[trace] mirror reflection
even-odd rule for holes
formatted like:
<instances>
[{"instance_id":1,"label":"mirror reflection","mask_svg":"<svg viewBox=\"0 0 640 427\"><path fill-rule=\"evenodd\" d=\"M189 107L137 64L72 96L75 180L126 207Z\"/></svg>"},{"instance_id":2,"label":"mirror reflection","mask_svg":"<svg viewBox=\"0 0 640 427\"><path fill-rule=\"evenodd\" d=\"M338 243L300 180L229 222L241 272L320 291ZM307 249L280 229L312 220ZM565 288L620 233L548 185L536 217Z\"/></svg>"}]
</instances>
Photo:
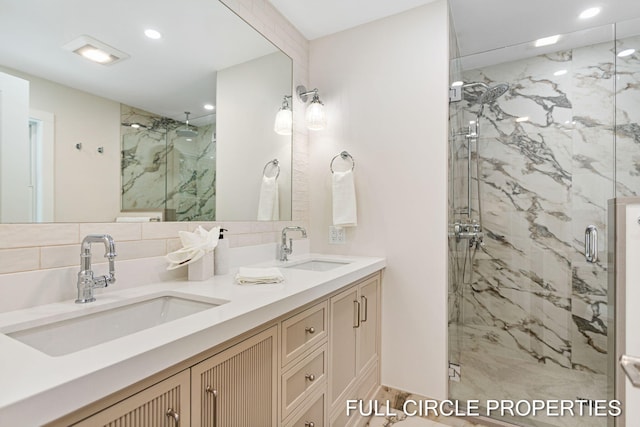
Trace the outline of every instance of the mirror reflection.
<instances>
[{"instance_id":1,"label":"mirror reflection","mask_svg":"<svg viewBox=\"0 0 640 427\"><path fill-rule=\"evenodd\" d=\"M292 60L217 0L154 1L148 0L99 2L95 1L0 0L0 138L0 223L33 222L99 222L119 220L289 220L291 216L291 136L274 133L274 121L284 96L291 96Z\"/></svg>"}]
</instances>

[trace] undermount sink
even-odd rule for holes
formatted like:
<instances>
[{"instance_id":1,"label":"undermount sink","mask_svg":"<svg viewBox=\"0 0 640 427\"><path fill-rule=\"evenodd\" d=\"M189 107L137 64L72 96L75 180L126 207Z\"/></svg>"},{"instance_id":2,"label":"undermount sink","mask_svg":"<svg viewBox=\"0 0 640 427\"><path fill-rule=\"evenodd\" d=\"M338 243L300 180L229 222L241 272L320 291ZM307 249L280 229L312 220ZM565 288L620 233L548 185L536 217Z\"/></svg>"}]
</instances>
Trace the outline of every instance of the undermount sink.
<instances>
[{"instance_id":1,"label":"undermount sink","mask_svg":"<svg viewBox=\"0 0 640 427\"><path fill-rule=\"evenodd\" d=\"M229 301L208 298L204 298L181 295L162 295L154 294L142 300L138 299L115 306L110 306L65 320L48 322L44 318L39 326L30 326L6 333L10 337L51 356L61 356L75 352L169 322L224 304Z\"/></svg>"},{"instance_id":2,"label":"undermount sink","mask_svg":"<svg viewBox=\"0 0 640 427\"><path fill-rule=\"evenodd\" d=\"M284 266L284 268L301 269L305 270L318 271L328 271L351 263L348 261L322 260L313 260L309 260Z\"/></svg>"}]
</instances>

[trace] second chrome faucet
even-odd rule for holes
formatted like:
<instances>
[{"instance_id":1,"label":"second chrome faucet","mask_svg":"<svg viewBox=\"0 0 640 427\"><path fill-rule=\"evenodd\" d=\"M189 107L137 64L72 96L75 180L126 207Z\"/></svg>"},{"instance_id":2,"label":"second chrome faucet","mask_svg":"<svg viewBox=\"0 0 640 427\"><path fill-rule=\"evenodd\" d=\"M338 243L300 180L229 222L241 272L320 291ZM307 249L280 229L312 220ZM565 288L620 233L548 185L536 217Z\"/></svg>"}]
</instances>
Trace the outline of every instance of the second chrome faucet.
<instances>
[{"instance_id":1,"label":"second chrome faucet","mask_svg":"<svg viewBox=\"0 0 640 427\"><path fill-rule=\"evenodd\" d=\"M293 250L293 239L289 238L289 246L287 246L287 232L292 231L299 231L302 235L302 237L306 238L307 234L306 230L302 227L298 226L288 226L283 228L281 237L280 254L280 258L279 256L280 261L288 261L288 255L291 255Z\"/></svg>"}]
</instances>

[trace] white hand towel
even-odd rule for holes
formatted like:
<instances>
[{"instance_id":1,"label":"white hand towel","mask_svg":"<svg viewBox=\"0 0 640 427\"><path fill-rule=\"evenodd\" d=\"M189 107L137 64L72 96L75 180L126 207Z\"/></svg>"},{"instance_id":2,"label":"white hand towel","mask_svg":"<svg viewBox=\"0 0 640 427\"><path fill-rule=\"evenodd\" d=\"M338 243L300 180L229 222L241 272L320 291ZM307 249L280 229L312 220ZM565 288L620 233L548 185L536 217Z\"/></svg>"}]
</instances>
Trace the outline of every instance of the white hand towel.
<instances>
[{"instance_id":1,"label":"white hand towel","mask_svg":"<svg viewBox=\"0 0 640 427\"><path fill-rule=\"evenodd\" d=\"M151 222L152 221L152 217L143 216L137 217L132 217L134 216L130 217L116 217L116 222L127 223L147 222Z\"/></svg>"},{"instance_id":2,"label":"white hand towel","mask_svg":"<svg viewBox=\"0 0 640 427\"><path fill-rule=\"evenodd\" d=\"M333 172L332 177L333 203L333 225L345 227L357 225L356 197L353 172L349 170L345 172Z\"/></svg>"},{"instance_id":3,"label":"white hand towel","mask_svg":"<svg viewBox=\"0 0 640 427\"><path fill-rule=\"evenodd\" d=\"M279 220L279 196L277 177L269 177L263 176L260 192L257 220L260 221L264 221Z\"/></svg>"},{"instance_id":4,"label":"white hand towel","mask_svg":"<svg viewBox=\"0 0 640 427\"><path fill-rule=\"evenodd\" d=\"M194 232L180 231L178 233L183 247L166 255L166 260L170 263L166 270L172 270L182 266L196 262L206 254L212 252L218 244L218 237L220 233L220 227L214 227L208 231L201 227L203 226L198 226Z\"/></svg>"},{"instance_id":5,"label":"white hand towel","mask_svg":"<svg viewBox=\"0 0 640 427\"><path fill-rule=\"evenodd\" d=\"M269 268L262 268L240 267L235 278L236 282L240 284L260 284L279 283L284 281L284 277L278 268L273 267Z\"/></svg>"}]
</instances>

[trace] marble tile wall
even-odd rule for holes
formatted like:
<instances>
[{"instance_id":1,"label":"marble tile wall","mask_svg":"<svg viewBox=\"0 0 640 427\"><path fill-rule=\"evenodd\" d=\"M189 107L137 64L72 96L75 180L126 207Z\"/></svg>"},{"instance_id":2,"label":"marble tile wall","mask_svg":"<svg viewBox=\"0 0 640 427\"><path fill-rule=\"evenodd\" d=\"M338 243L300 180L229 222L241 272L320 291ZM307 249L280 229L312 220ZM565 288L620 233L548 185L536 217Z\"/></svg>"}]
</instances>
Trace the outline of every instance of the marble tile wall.
<instances>
[{"instance_id":1,"label":"marble tile wall","mask_svg":"<svg viewBox=\"0 0 640 427\"><path fill-rule=\"evenodd\" d=\"M618 194L633 195L640 187L637 171L638 118L631 116L639 110L638 69L624 63L619 69L624 84L616 89L615 48L613 41L463 72L465 82L509 83L509 91L495 102L484 106L480 120L480 136L474 151L480 162L480 201L485 244L475 255L472 280L453 285L462 288L457 301L462 300L454 318L450 318L450 352L462 365L462 383L451 382L451 394L457 398L478 398L497 390L485 381L500 381L513 367L528 379L528 390L500 387L500 394L506 398L536 398L528 394L553 368L554 375L572 386L562 389L563 398L607 398L607 341L613 332L608 326L607 287L606 207L608 199L615 197L616 169ZM584 255L584 231L589 224L597 226L600 237L597 263L586 263ZM466 121L475 119L481 108L478 102L482 89L465 91ZM617 165L614 127L616 95L619 115L621 107L629 115L627 124L618 123L618 161ZM450 257L450 262L468 266L453 243L449 245L456 257ZM454 139L453 153L465 151L464 138ZM454 168L460 169L459 163L466 165L466 154L453 156ZM474 215L479 217L477 195L473 196ZM456 198L454 208L466 206L466 200ZM492 355L488 360L480 360L472 354ZM455 181L449 184L458 189L462 184ZM461 251L469 257L474 251ZM478 177L473 170L474 186Z\"/></svg>"},{"instance_id":2,"label":"marble tile wall","mask_svg":"<svg viewBox=\"0 0 640 427\"><path fill-rule=\"evenodd\" d=\"M185 126L181 123L122 104L122 123L137 123L144 126L136 129L122 125L122 210L166 210L167 220L188 221L210 221L215 219L215 161L216 155L215 124L196 126L190 125L191 129L196 131L198 135L188 139L179 137L175 131Z\"/></svg>"},{"instance_id":3,"label":"marble tile wall","mask_svg":"<svg viewBox=\"0 0 640 427\"><path fill-rule=\"evenodd\" d=\"M123 224L108 223L74 224L0 224L0 274L7 274L53 268L64 265L75 265L81 237L89 233L111 233L120 244L118 249L132 259L150 257L175 250L176 239L178 230L188 230L200 223L177 223ZM231 247L249 246L277 241L277 232L287 225L301 225L309 228L309 202L307 130L304 125L304 106L295 98L294 103L293 168L292 221L278 222L226 222L221 224L230 230L229 238ZM308 42L267 0L222 0L222 2L264 35L293 59L293 86L303 84L308 87ZM219 223L201 223L207 227Z\"/></svg>"}]
</instances>

